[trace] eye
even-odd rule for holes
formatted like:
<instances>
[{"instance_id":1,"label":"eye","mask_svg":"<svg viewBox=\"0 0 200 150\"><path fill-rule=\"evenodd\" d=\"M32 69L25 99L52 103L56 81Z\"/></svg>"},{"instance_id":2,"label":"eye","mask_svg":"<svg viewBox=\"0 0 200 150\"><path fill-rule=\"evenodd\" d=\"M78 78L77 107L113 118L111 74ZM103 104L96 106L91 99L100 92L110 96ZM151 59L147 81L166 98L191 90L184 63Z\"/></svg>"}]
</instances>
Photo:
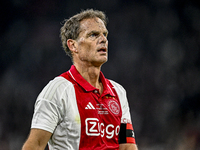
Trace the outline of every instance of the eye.
<instances>
[{"instance_id":1,"label":"eye","mask_svg":"<svg viewBox=\"0 0 200 150\"><path fill-rule=\"evenodd\" d=\"M89 36L91 37L95 37L99 35L97 33L93 33Z\"/></svg>"},{"instance_id":2,"label":"eye","mask_svg":"<svg viewBox=\"0 0 200 150\"><path fill-rule=\"evenodd\" d=\"M108 31L107 30L103 32L103 34L107 39L108 35Z\"/></svg>"}]
</instances>

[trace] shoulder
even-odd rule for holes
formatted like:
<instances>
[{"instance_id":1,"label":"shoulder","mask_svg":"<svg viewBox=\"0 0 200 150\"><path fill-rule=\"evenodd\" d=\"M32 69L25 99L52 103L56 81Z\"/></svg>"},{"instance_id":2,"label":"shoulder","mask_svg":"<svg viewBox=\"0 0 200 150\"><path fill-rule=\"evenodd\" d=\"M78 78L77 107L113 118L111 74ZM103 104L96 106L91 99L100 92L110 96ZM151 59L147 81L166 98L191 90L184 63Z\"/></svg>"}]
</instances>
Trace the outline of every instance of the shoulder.
<instances>
[{"instance_id":1,"label":"shoulder","mask_svg":"<svg viewBox=\"0 0 200 150\"><path fill-rule=\"evenodd\" d=\"M126 91L122 85L112 80L109 80L110 82L113 86L113 87L115 90L119 98L120 102L122 106L126 105L127 101L127 96Z\"/></svg>"},{"instance_id":2,"label":"shoulder","mask_svg":"<svg viewBox=\"0 0 200 150\"><path fill-rule=\"evenodd\" d=\"M55 88L57 88L61 86L65 86L72 85L72 83L65 78L61 76L57 76L59 77L55 77L53 80L49 81L49 83L45 86L51 86Z\"/></svg>"},{"instance_id":3,"label":"shoulder","mask_svg":"<svg viewBox=\"0 0 200 150\"><path fill-rule=\"evenodd\" d=\"M59 77L55 77L53 80L49 81L49 82L43 89L39 95L38 98L46 99L50 100L55 96L59 94L59 95L63 93L68 87L73 86L73 84L71 82L64 78L60 76Z\"/></svg>"},{"instance_id":4,"label":"shoulder","mask_svg":"<svg viewBox=\"0 0 200 150\"><path fill-rule=\"evenodd\" d=\"M122 93L126 93L126 91L122 85L114 81L109 79L110 82L113 86L116 91Z\"/></svg>"}]
</instances>

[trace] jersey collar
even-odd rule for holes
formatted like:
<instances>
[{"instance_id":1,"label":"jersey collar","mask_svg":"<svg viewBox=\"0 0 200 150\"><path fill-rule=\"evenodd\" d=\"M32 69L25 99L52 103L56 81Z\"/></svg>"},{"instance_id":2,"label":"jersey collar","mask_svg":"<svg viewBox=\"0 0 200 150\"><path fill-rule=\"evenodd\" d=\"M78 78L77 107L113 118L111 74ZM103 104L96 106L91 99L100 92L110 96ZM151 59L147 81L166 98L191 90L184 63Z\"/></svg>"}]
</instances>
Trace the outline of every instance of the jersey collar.
<instances>
[{"instance_id":1,"label":"jersey collar","mask_svg":"<svg viewBox=\"0 0 200 150\"><path fill-rule=\"evenodd\" d=\"M86 81L80 74L77 70L73 64L68 72L72 79L76 82L88 92L97 90L97 88L96 88ZM103 85L103 91L102 96L107 95L116 96L113 91L113 87L109 81L110 80L107 80L104 76L102 72L100 72L100 79Z\"/></svg>"}]
</instances>

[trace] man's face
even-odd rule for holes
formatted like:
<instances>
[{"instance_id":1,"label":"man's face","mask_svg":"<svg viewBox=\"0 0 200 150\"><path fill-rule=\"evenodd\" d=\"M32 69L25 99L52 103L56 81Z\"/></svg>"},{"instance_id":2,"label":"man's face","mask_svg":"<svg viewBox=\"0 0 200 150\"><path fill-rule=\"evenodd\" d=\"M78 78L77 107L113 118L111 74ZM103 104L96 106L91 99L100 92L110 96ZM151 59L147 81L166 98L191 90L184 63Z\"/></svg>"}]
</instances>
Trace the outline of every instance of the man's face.
<instances>
[{"instance_id":1,"label":"man's face","mask_svg":"<svg viewBox=\"0 0 200 150\"><path fill-rule=\"evenodd\" d=\"M96 66L100 66L107 61L108 53L108 42L107 38L108 32L102 20L98 18L92 18L88 19L85 19L80 22L80 29L81 31L77 40L77 55L79 60L82 61L86 62L87 64Z\"/></svg>"}]
</instances>

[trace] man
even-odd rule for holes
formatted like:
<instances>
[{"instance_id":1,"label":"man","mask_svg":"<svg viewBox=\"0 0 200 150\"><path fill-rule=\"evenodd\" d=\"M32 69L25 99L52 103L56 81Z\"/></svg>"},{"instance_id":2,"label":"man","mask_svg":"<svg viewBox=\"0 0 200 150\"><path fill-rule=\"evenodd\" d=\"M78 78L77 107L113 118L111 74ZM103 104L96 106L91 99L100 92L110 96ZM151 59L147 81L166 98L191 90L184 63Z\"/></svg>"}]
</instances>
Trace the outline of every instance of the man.
<instances>
[{"instance_id":1,"label":"man","mask_svg":"<svg viewBox=\"0 0 200 150\"><path fill-rule=\"evenodd\" d=\"M61 30L61 36L63 47L68 55L72 58L73 64L70 70L57 77L47 84L38 97L35 105L35 109L32 121L31 130L30 134L22 149L25 150L30 150L34 149L41 150L45 148L48 141L48 146L50 150L58 149L59 150L109 150L137 150L128 104L125 91L120 85L113 81L106 79L101 71L101 66L108 60L108 42L107 38L108 32L106 28L106 17L104 13L96 10L91 9L83 11L67 20Z\"/></svg>"}]
</instances>

